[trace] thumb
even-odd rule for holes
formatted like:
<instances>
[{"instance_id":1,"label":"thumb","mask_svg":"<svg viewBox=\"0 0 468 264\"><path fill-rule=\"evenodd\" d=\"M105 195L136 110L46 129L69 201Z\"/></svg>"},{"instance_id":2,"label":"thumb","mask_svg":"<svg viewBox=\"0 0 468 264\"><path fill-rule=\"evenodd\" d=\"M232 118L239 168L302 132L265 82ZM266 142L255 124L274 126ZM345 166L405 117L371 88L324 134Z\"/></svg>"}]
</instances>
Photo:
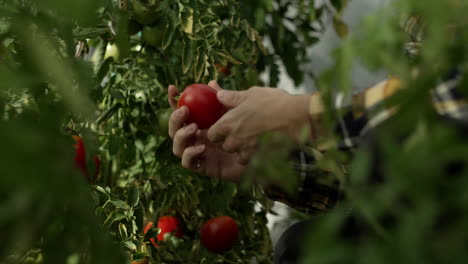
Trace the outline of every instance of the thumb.
<instances>
[{"instance_id":1,"label":"thumb","mask_svg":"<svg viewBox=\"0 0 468 264\"><path fill-rule=\"evenodd\" d=\"M217 92L217 97L220 102L225 106L229 108L233 108L237 106L244 101L247 97L247 95L245 91L235 91L221 90Z\"/></svg>"}]
</instances>

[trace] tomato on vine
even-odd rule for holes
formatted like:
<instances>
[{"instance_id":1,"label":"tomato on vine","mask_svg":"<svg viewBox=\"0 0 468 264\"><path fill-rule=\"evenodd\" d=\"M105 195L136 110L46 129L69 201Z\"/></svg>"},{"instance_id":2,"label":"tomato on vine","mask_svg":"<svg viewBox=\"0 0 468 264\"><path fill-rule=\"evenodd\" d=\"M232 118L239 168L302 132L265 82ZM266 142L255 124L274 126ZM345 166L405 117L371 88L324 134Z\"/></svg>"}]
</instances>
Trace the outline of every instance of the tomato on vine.
<instances>
[{"instance_id":1,"label":"tomato on vine","mask_svg":"<svg viewBox=\"0 0 468 264\"><path fill-rule=\"evenodd\" d=\"M236 222L231 217L227 216L223 216L219 217L213 218L205 222L201 230L201 241L204 247L210 251L215 253L219 253L231 249L237 240L238 238L238 226Z\"/></svg>"},{"instance_id":2,"label":"tomato on vine","mask_svg":"<svg viewBox=\"0 0 468 264\"><path fill-rule=\"evenodd\" d=\"M163 26L159 25L155 25L153 26L144 26L142 32L142 37L145 42L149 45L153 47L161 47L162 45L163 38L165 29Z\"/></svg>"},{"instance_id":3,"label":"tomato on vine","mask_svg":"<svg viewBox=\"0 0 468 264\"><path fill-rule=\"evenodd\" d=\"M146 25L151 24L157 21L158 17L154 9L156 8L145 5L141 0L133 0L133 5L134 17L137 22L143 25Z\"/></svg>"},{"instance_id":4,"label":"tomato on vine","mask_svg":"<svg viewBox=\"0 0 468 264\"><path fill-rule=\"evenodd\" d=\"M160 241L164 240L164 238L166 234L172 234L177 237L181 238L183 234L182 226L178 219L176 217L172 216L161 216L158 221L158 223L157 227L161 229L161 230L157 237L157 240Z\"/></svg>"},{"instance_id":5,"label":"tomato on vine","mask_svg":"<svg viewBox=\"0 0 468 264\"><path fill-rule=\"evenodd\" d=\"M171 235L171 234L179 238L183 237L183 228L181 224L177 218L173 216L161 216L158 220L157 226L160 230L159 234L155 237L159 241L163 241L166 235ZM142 233L146 234L153 226L153 222L148 222L144 228ZM159 247L160 246L156 243L155 238L149 238L150 242L152 243L155 248Z\"/></svg>"},{"instance_id":6,"label":"tomato on vine","mask_svg":"<svg viewBox=\"0 0 468 264\"><path fill-rule=\"evenodd\" d=\"M180 96L177 107L187 106L189 109L189 117L186 123L196 123L200 129L206 129L210 127L224 114L225 110L223 105L218 101L216 93L218 92L209 86L202 84L193 84L185 88L184 92Z\"/></svg>"},{"instance_id":7,"label":"tomato on vine","mask_svg":"<svg viewBox=\"0 0 468 264\"><path fill-rule=\"evenodd\" d=\"M164 136L166 136L168 135L169 127L169 121L172 110L171 108L166 108L168 109L161 109L157 114L159 129L160 134Z\"/></svg>"}]
</instances>

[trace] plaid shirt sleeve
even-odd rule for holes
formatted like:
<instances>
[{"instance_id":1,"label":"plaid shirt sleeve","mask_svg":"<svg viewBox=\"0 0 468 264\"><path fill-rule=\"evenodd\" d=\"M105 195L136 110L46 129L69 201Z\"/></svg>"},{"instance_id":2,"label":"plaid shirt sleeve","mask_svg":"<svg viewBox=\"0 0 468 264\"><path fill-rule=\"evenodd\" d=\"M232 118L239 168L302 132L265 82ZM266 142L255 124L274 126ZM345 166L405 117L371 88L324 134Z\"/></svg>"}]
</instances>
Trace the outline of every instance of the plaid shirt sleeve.
<instances>
[{"instance_id":1,"label":"plaid shirt sleeve","mask_svg":"<svg viewBox=\"0 0 468 264\"><path fill-rule=\"evenodd\" d=\"M341 194L339 181L325 184L320 180L332 174L316 166L317 156L309 154L303 151L297 151L292 154L291 159L294 171L299 175L300 183L295 194L288 194L278 186L270 186L264 190L269 198L286 204L302 212L314 214L325 212L339 201ZM360 105L359 110L364 106L365 111L356 111L350 110L337 117L336 132L340 139L338 148L344 151L351 152L359 146L361 138L370 131L389 118L396 112L396 108L388 108L383 104L384 100L404 87L397 79L390 78L368 89L354 98L353 103ZM440 83L431 91L434 106L440 116L468 125L468 104L457 88L461 81L461 70L456 70ZM324 109L320 100L319 94L314 94L311 99L310 112L313 120L317 120ZM316 126L315 130L320 130Z\"/></svg>"},{"instance_id":2,"label":"plaid shirt sleeve","mask_svg":"<svg viewBox=\"0 0 468 264\"><path fill-rule=\"evenodd\" d=\"M340 139L338 149L349 152L358 147L363 136L383 122L387 120L397 111L395 107L390 108L385 105L384 101L405 86L397 79L389 78L359 94L354 96L350 106L343 105L342 95L338 94L335 99L335 108L341 110L337 112L336 133ZM340 197L340 186L338 182L324 184L320 179L332 173L318 168L315 165L317 158L304 152L299 151L294 153L292 157L294 170L300 177L300 183L295 195L288 194L279 187L270 187L265 190L266 194L272 199L286 204L300 211L308 213L323 213L336 204ZM438 85L431 90L434 107L440 116L464 124L468 124L468 103L460 92L458 87L461 83L462 75L462 69L456 69L440 81ZM409 40L405 48L408 57L418 56L419 52L423 29L418 17L410 17L401 25L408 33ZM312 121L312 127L317 137L324 136L320 124L320 119L325 109L319 93L311 95L310 106L310 114ZM343 108L350 109L343 112Z\"/></svg>"},{"instance_id":3,"label":"plaid shirt sleeve","mask_svg":"<svg viewBox=\"0 0 468 264\"><path fill-rule=\"evenodd\" d=\"M264 189L265 194L271 199L288 205L300 211L311 214L317 214L325 212L336 204L340 197L340 190L339 183L338 181L323 183L327 181L320 181L323 179L330 179L330 172L319 168L316 165L317 156L304 151L295 151L291 153L291 162L294 172L296 172L299 177L299 182L298 187L295 193L287 193L279 186L271 185Z\"/></svg>"}]
</instances>

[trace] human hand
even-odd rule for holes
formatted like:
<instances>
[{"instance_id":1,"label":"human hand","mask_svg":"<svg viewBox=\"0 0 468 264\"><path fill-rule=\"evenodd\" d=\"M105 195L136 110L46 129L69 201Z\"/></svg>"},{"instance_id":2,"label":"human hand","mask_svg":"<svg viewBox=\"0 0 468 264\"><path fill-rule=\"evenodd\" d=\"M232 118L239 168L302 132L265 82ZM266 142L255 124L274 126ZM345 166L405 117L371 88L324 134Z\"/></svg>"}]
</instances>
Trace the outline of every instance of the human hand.
<instances>
[{"instance_id":1,"label":"human hand","mask_svg":"<svg viewBox=\"0 0 468 264\"><path fill-rule=\"evenodd\" d=\"M241 175L245 170L245 166L239 163L239 159L237 154L225 152L219 143L214 143L208 140L207 135L207 130L200 130L195 123L184 125L189 115L189 110L185 105L177 110L177 101L173 98L179 95L176 87L172 85L168 89L168 98L170 106L174 111L171 115L169 123L169 134L173 141L173 150L174 154L182 159L182 166L198 173L211 177L235 182L240 181ZM221 90L216 81L211 81L208 85L217 91Z\"/></svg>"},{"instance_id":2,"label":"human hand","mask_svg":"<svg viewBox=\"0 0 468 264\"><path fill-rule=\"evenodd\" d=\"M216 122L208 131L208 137L211 142L222 144L222 149L230 153L238 152L240 156L240 163L246 163L254 151L258 136L266 132L278 131L286 133L292 138L297 139L301 131L309 122L309 95L292 95L280 89L257 87L253 87L245 91L233 91L219 90L217 94L219 100L229 111Z\"/></svg>"}]
</instances>

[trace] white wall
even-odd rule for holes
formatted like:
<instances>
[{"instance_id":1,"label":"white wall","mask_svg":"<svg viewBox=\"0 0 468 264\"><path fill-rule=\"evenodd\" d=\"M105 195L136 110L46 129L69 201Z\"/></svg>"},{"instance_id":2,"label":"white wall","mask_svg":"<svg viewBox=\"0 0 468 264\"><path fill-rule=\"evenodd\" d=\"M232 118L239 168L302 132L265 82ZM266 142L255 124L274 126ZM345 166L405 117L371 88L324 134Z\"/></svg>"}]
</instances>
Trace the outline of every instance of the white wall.
<instances>
[{"instance_id":1,"label":"white wall","mask_svg":"<svg viewBox=\"0 0 468 264\"><path fill-rule=\"evenodd\" d=\"M308 50L309 57L311 62L303 67L315 75L318 75L325 70L333 65L334 61L331 55L332 51L338 47L341 41L335 32L332 26L328 26L319 43ZM363 17L370 12L383 7L393 0L351 0L344 12L343 17L344 22L349 26L351 35L359 35L360 31L360 24ZM352 85L355 91L359 91L368 87L382 80L386 76L384 72L376 73L372 73L368 71L356 61L352 70ZM299 87L295 87L294 83L286 74L284 67L281 64L281 71L280 82L278 87L286 90L292 93L310 93L315 91L315 85L312 79L306 77L304 84Z\"/></svg>"}]
</instances>

